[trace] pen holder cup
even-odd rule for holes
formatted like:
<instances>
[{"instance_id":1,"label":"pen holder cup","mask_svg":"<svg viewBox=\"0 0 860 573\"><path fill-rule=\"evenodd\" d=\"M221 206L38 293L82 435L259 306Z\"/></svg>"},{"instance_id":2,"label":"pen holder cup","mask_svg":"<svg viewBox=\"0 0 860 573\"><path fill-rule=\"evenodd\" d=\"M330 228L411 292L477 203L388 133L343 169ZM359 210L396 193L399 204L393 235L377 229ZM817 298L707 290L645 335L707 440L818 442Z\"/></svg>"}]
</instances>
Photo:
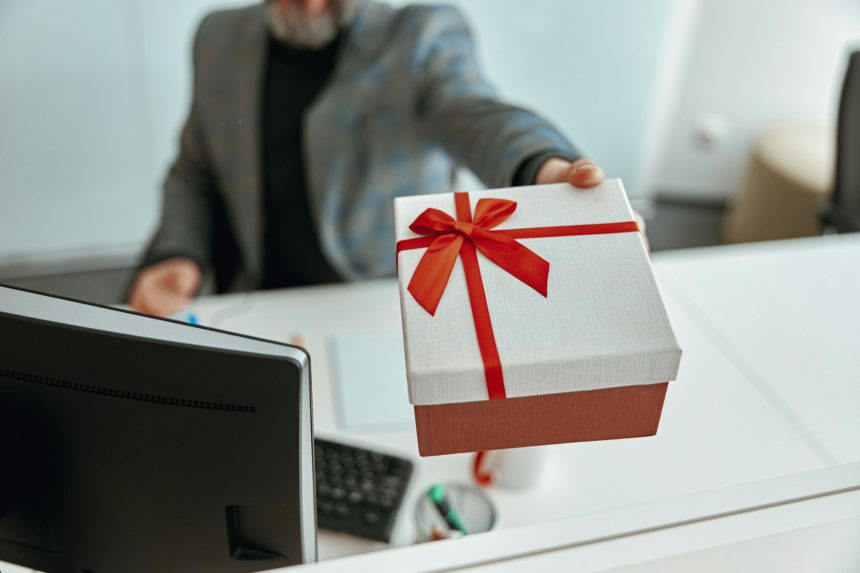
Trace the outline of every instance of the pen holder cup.
<instances>
[{"instance_id":1,"label":"pen holder cup","mask_svg":"<svg viewBox=\"0 0 860 573\"><path fill-rule=\"evenodd\" d=\"M480 488L466 483L449 482L442 484L450 507L456 511L469 534L474 534L489 531L496 525L496 509L488 494ZM453 537L460 536L459 532L453 532L434 503L428 496L429 488L418 500L415 507L415 514L417 542L424 542L440 539L434 535L434 530Z\"/></svg>"}]
</instances>

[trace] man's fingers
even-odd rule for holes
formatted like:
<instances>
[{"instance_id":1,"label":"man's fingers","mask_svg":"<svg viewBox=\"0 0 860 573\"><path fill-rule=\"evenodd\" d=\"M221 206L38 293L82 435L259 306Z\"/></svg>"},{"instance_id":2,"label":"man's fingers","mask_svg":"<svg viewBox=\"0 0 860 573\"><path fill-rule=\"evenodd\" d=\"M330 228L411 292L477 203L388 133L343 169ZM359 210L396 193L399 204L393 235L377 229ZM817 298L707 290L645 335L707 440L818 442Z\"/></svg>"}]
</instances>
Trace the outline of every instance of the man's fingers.
<instances>
[{"instance_id":1,"label":"man's fingers","mask_svg":"<svg viewBox=\"0 0 860 573\"><path fill-rule=\"evenodd\" d=\"M129 302L131 307L134 311L146 314L150 314L148 307L144 298L136 287L132 292L132 295Z\"/></svg>"},{"instance_id":2,"label":"man's fingers","mask_svg":"<svg viewBox=\"0 0 860 573\"><path fill-rule=\"evenodd\" d=\"M146 314L158 316L168 316L184 308L190 301L195 288L195 277L183 277L181 273L164 273L159 270L155 270L149 274L140 277L139 282L133 289L130 303L136 311Z\"/></svg>"},{"instance_id":3,"label":"man's fingers","mask_svg":"<svg viewBox=\"0 0 860 573\"><path fill-rule=\"evenodd\" d=\"M572 185L583 188L593 187L599 185L604 180L604 174L601 168L597 164L590 160L584 159L580 159L572 164L568 173L568 180Z\"/></svg>"},{"instance_id":4,"label":"man's fingers","mask_svg":"<svg viewBox=\"0 0 860 573\"><path fill-rule=\"evenodd\" d=\"M596 165L595 161L591 159L582 157L576 160L570 165L574 168L576 168L587 165Z\"/></svg>"},{"instance_id":5,"label":"man's fingers","mask_svg":"<svg viewBox=\"0 0 860 573\"><path fill-rule=\"evenodd\" d=\"M157 313L162 316L168 316L181 310L188 305L198 285L198 276L190 269L177 267L169 270L162 280L157 282L149 293L150 297L149 306L156 309Z\"/></svg>"},{"instance_id":6,"label":"man's fingers","mask_svg":"<svg viewBox=\"0 0 860 573\"><path fill-rule=\"evenodd\" d=\"M183 258L172 258L153 265L141 271L132 288L130 299L131 306L138 312L160 316L168 316L188 306L200 285L202 278L201 270L192 260Z\"/></svg>"},{"instance_id":7,"label":"man's fingers","mask_svg":"<svg viewBox=\"0 0 860 573\"><path fill-rule=\"evenodd\" d=\"M181 268L174 271L170 277L177 293L190 296L196 291L199 285L199 275L189 268Z\"/></svg>"},{"instance_id":8,"label":"man's fingers","mask_svg":"<svg viewBox=\"0 0 860 573\"><path fill-rule=\"evenodd\" d=\"M145 293L138 301L138 311L147 314L157 316L166 317L176 313L184 308L189 304L191 297L184 295L173 290L155 288Z\"/></svg>"},{"instance_id":9,"label":"man's fingers","mask_svg":"<svg viewBox=\"0 0 860 573\"><path fill-rule=\"evenodd\" d=\"M158 293L157 308L157 313L161 316L169 316L178 312L187 307L191 300L190 297L174 292L164 292Z\"/></svg>"},{"instance_id":10,"label":"man's fingers","mask_svg":"<svg viewBox=\"0 0 860 573\"><path fill-rule=\"evenodd\" d=\"M560 158L550 158L541 166L536 175L535 180L536 185L567 182L581 188L593 187L600 184L604 178L603 170L593 161L584 157L572 163Z\"/></svg>"}]
</instances>

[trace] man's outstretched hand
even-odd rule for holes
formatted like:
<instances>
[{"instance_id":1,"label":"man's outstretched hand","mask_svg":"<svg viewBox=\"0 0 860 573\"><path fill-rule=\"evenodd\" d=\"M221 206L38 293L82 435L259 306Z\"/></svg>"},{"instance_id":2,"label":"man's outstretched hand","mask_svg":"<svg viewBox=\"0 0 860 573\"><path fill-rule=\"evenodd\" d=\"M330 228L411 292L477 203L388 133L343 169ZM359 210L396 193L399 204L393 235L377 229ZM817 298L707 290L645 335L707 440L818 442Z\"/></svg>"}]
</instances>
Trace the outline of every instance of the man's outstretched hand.
<instances>
[{"instance_id":1,"label":"man's outstretched hand","mask_svg":"<svg viewBox=\"0 0 860 573\"><path fill-rule=\"evenodd\" d=\"M551 158L541 166L535 178L535 184L543 184L567 182L579 188L585 188L594 187L602 183L604 176L603 170L593 161L583 158L572 163L560 158ZM645 234L646 224L640 213L634 211L633 215L639 227L646 249L650 250L649 242Z\"/></svg>"},{"instance_id":2,"label":"man's outstretched hand","mask_svg":"<svg viewBox=\"0 0 860 573\"><path fill-rule=\"evenodd\" d=\"M594 161L583 158L572 162L559 158L552 158L545 161L538 171L535 178L535 184L543 184L567 182L577 187L586 188L597 186L603 181L604 177L603 171Z\"/></svg>"},{"instance_id":3,"label":"man's outstretched hand","mask_svg":"<svg viewBox=\"0 0 860 573\"><path fill-rule=\"evenodd\" d=\"M200 285L202 274L198 265L193 260L182 258L171 258L146 268L139 274L131 290L130 303L133 310L147 314L165 317L178 312L189 304Z\"/></svg>"}]
</instances>

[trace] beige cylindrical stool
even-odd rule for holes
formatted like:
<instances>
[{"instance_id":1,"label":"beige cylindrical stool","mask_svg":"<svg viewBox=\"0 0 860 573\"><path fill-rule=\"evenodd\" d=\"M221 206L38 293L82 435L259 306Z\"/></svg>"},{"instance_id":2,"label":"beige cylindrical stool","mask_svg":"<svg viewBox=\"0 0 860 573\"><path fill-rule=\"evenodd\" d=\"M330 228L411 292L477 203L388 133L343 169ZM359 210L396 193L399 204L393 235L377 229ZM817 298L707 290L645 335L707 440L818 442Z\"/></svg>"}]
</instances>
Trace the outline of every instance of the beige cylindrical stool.
<instances>
[{"instance_id":1,"label":"beige cylindrical stool","mask_svg":"<svg viewBox=\"0 0 860 573\"><path fill-rule=\"evenodd\" d=\"M781 239L821 234L820 210L823 202L829 197L832 187L832 176L835 158L835 131L832 127L808 123L790 123L769 128L756 142L742 188L731 202L725 225L726 242L733 243Z\"/></svg>"}]
</instances>

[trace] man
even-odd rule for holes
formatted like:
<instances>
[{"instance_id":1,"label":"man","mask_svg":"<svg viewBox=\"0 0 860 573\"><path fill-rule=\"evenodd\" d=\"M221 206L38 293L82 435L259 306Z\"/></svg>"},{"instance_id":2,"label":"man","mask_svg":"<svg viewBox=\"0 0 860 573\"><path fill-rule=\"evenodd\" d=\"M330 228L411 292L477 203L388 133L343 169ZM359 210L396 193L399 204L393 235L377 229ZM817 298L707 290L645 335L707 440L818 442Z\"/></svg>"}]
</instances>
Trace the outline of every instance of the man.
<instances>
[{"instance_id":1,"label":"man","mask_svg":"<svg viewBox=\"0 0 860 573\"><path fill-rule=\"evenodd\" d=\"M168 316L185 306L199 289L204 274L211 273L219 291L272 288L383 276L394 273L393 200L395 196L450 191L452 169L462 163L492 187L568 181L581 188L597 185L604 178L599 166L585 159L547 122L528 111L500 102L478 71L470 30L455 8L418 6L395 9L371 0L268 0L261 5L209 14L198 28L193 47L194 82L191 110L181 135L179 154L165 179L162 219L131 290L131 306L142 312Z\"/></svg>"}]
</instances>

